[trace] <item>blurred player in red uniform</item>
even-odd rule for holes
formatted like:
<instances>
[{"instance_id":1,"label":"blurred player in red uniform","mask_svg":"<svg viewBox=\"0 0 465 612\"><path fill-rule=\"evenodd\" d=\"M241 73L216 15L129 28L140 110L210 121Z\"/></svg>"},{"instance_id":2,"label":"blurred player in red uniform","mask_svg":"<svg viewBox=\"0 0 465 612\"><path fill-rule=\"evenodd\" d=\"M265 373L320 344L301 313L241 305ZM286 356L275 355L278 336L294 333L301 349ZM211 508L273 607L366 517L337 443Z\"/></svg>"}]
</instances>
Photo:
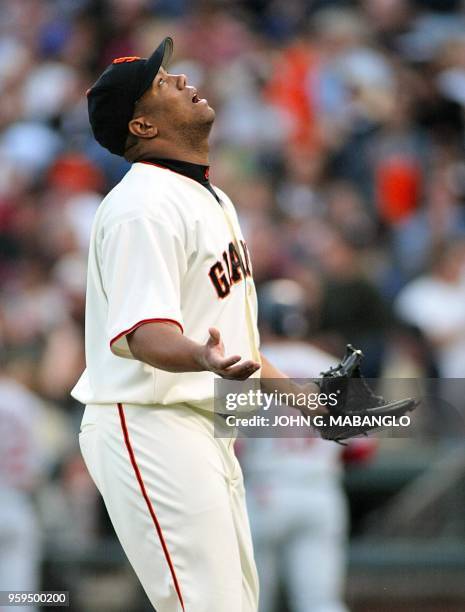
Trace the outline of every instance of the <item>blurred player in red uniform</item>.
<instances>
[{"instance_id":1,"label":"blurred player in red uniform","mask_svg":"<svg viewBox=\"0 0 465 612\"><path fill-rule=\"evenodd\" d=\"M41 456L38 438L38 425L41 413L41 404L39 399L19 383L3 375L0 370L0 567L0 590L6 591L19 590L37 591L39 587L39 568L41 551L39 527L30 495L37 483L41 468ZM30 612L37 608L30 606L15 606L17 612ZM5 609L0 606L1 612Z\"/></svg>"},{"instance_id":2,"label":"blurred player in red uniform","mask_svg":"<svg viewBox=\"0 0 465 612\"><path fill-rule=\"evenodd\" d=\"M241 456L247 483L247 497L257 565L261 583L260 612L276 612L280 579L284 582L291 612L346 612L347 608L342 601L345 573L348 518L346 499L341 483L341 446L316 438L271 438L249 439L242 442ZM261 332L263 354L292 378L318 377L320 372L336 364L335 358L302 340L307 332L304 291L296 282L288 280L279 280L266 283L259 292L260 312L263 316Z\"/></svg>"}]
</instances>

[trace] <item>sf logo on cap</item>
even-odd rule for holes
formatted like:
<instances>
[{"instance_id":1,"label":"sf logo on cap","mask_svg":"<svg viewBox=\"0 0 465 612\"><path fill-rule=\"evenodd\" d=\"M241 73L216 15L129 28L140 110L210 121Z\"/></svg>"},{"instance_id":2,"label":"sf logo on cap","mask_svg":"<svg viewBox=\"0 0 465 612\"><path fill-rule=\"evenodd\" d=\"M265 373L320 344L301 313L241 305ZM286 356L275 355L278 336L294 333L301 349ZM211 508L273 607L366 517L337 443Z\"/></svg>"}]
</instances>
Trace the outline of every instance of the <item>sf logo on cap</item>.
<instances>
[{"instance_id":1,"label":"sf logo on cap","mask_svg":"<svg viewBox=\"0 0 465 612\"><path fill-rule=\"evenodd\" d=\"M132 62L141 59L140 57L136 56L128 56L126 57L122 57L114 59L112 63L115 64L130 62Z\"/></svg>"}]
</instances>

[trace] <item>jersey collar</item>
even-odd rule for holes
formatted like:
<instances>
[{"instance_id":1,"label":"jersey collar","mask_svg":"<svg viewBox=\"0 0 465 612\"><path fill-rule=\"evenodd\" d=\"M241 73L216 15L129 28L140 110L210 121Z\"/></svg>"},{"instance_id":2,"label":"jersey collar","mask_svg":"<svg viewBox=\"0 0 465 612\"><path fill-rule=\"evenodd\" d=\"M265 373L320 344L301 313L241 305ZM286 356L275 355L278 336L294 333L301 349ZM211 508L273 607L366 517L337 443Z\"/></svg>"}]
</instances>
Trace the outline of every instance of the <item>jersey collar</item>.
<instances>
[{"instance_id":1,"label":"jersey collar","mask_svg":"<svg viewBox=\"0 0 465 612\"><path fill-rule=\"evenodd\" d=\"M148 158L140 161L144 163L162 167L183 175L203 185L215 198L219 202L220 200L210 184L209 175L210 166L204 165L178 160L159 158Z\"/></svg>"}]
</instances>

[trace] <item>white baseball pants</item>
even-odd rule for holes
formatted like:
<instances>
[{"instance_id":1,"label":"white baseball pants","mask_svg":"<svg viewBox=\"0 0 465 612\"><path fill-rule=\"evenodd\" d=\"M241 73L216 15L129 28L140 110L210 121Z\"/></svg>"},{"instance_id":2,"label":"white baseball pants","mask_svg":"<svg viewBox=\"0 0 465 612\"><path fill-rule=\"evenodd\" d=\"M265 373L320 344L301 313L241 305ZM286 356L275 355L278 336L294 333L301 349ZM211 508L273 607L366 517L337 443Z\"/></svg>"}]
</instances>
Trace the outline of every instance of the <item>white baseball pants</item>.
<instances>
[{"instance_id":1,"label":"white baseball pants","mask_svg":"<svg viewBox=\"0 0 465 612\"><path fill-rule=\"evenodd\" d=\"M258 582L246 509L242 472L234 453L233 440L215 438L213 434L213 415L198 412L185 405L169 406L114 405L88 405L85 410L79 437L82 454L91 475L103 498L113 526L127 556L152 604L158 612L256 612L258 608Z\"/></svg>"}]
</instances>

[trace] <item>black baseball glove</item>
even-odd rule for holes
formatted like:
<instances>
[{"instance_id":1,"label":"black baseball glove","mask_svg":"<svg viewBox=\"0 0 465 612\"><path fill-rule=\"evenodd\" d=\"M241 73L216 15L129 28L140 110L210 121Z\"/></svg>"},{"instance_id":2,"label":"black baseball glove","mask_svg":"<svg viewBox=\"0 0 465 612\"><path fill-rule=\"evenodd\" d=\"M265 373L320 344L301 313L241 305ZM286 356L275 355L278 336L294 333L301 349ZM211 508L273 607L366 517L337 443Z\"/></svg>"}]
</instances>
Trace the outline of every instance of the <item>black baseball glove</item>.
<instances>
[{"instance_id":1,"label":"black baseball glove","mask_svg":"<svg viewBox=\"0 0 465 612\"><path fill-rule=\"evenodd\" d=\"M389 402L373 392L362 375L360 369L360 364L363 358L362 351L355 349L349 343L344 357L338 366L321 373L321 378L318 382L320 393L337 399L336 405L327 404L328 413L323 416L323 424L316 427L322 438L335 441L340 443L344 440L366 434L370 431L381 429L388 426L389 420L381 417L400 417L413 410L419 403L416 399L410 398Z\"/></svg>"}]
</instances>

